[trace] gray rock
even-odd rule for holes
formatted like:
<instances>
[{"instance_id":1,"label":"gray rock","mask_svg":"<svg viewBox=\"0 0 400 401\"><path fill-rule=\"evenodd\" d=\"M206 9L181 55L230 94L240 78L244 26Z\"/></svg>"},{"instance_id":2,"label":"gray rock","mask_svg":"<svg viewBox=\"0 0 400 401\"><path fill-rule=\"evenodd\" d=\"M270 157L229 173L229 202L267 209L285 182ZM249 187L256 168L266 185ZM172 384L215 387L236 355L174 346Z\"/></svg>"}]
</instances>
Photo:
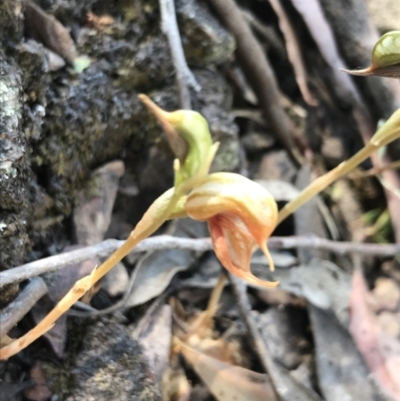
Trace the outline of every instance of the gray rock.
<instances>
[{"instance_id":1,"label":"gray rock","mask_svg":"<svg viewBox=\"0 0 400 401\"><path fill-rule=\"evenodd\" d=\"M88 328L83 339L82 349L76 356L76 364L72 370L74 378L70 391L70 395L65 398L66 401L106 401L115 400L122 401L141 400L156 401L162 399L159 384L155 383L153 375L142 353L142 349L136 340L131 338L125 326L108 319L101 319Z\"/></svg>"}]
</instances>

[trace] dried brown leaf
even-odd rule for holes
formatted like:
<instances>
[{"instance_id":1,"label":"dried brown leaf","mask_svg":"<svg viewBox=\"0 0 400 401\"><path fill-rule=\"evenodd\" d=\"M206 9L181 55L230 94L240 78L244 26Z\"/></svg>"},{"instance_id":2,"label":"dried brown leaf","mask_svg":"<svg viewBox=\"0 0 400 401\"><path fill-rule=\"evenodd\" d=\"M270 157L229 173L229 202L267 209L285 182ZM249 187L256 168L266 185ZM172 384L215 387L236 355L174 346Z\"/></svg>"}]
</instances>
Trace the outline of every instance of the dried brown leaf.
<instances>
[{"instance_id":1,"label":"dried brown leaf","mask_svg":"<svg viewBox=\"0 0 400 401\"><path fill-rule=\"evenodd\" d=\"M250 370L237 366L231 365L201 353L180 342L180 351L186 360L190 363L214 396L219 401L243 400L250 401L278 401L275 393L266 375L254 372Z\"/></svg>"},{"instance_id":2,"label":"dried brown leaf","mask_svg":"<svg viewBox=\"0 0 400 401\"><path fill-rule=\"evenodd\" d=\"M319 387L326 401L342 401L345 399L352 400L375 401L380 399L377 394L377 390L369 378L370 374L351 337L348 332L337 320L333 315L315 307L310 305L309 309L315 344L315 360L317 371Z\"/></svg>"},{"instance_id":3,"label":"dried brown leaf","mask_svg":"<svg viewBox=\"0 0 400 401\"><path fill-rule=\"evenodd\" d=\"M54 17L46 13L37 5L31 1L27 0L25 3L25 9L24 13L25 19L25 26L28 32L34 39L43 44L48 48L65 59L69 63L72 65L78 56L74 43L67 29Z\"/></svg>"},{"instance_id":4,"label":"dried brown leaf","mask_svg":"<svg viewBox=\"0 0 400 401\"><path fill-rule=\"evenodd\" d=\"M92 245L102 241L111 221L111 216L118 188L119 179L124 173L125 168L122 161L117 160L106 164L93 172L90 178L83 189L79 193L75 201L76 205L73 214L73 218L77 240L80 245Z\"/></svg>"},{"instance_id":5,"label":"dried brown leaf","mask_svg":"<svg viewBox=\"0 0 400 401\"><path fill-rule=\"evenodd\" d=\"M394 400L400 400L400 342L394 338L383 332L376 317L369 309L366 300L368 292L366 284L360 270L356 269L353 275L353 285L350 300L351 316L350 327L350 331L354 339L359 350L363 356L369 368L387 394L391 396Z\"/></svg>"}]
</instances>

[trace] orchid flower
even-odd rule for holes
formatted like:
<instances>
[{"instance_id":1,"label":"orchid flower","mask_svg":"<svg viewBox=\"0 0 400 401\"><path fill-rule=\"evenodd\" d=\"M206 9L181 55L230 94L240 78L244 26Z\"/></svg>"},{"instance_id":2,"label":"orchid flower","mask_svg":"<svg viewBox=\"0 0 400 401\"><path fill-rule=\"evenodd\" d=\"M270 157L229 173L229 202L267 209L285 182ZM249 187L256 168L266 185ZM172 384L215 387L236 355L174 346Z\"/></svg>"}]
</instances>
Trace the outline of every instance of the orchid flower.
<instances>
[{"instance_id":1,"label":"orchid flower","mask_svg":"<svg viewBox=\"0 0 400 401\"><path fill-rule=\"evenodd\" d=\"M195 220L207 221L215 252L218 258L226 269L235 275L251 283L268 287L275 287L279 283L260 280L251 273L250 266L251 256L255 246L259 246L266 256L272 271L274 268L274 264L266 245L267 240L276 226L278 214L277 204L270 193L258 184L240 175L231 173L215 173L208 176L201 185L197 187L188 195L184 207L188 215Z\"/></svg>"}]
</instances>

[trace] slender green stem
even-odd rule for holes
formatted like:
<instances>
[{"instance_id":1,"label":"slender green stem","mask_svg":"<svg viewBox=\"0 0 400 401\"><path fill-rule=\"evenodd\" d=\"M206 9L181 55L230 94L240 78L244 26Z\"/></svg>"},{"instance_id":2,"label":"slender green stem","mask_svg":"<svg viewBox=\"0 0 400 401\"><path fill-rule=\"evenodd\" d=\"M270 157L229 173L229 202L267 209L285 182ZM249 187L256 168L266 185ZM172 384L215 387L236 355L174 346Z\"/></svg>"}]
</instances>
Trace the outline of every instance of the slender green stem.
<instances>
[{"instance_id":1,"label":"slender green stem","mask_svg":"<svg viewBox=\"0 0 400 401\"><path fill-rule=\"evenodd\" d=\"M316 195L328 187L333 182L344 175L348 173L368 158L380 147L375 144L369 142L366 146L348 160L341 163L335 168L314 181L308 186L292 201L286 204L284 208L278 214L278 225L291 214Z\"/></svg>"}]
</instances>

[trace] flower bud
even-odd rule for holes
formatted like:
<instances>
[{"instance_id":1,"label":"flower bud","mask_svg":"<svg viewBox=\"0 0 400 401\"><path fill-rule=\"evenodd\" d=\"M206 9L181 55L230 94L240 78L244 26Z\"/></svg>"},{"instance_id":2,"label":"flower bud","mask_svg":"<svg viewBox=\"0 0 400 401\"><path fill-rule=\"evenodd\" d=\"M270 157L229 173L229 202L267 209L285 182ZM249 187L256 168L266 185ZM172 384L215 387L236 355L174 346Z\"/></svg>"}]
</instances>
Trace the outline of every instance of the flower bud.
<instances>
[{"instance_id":1,"label":"flower bud","mask_svg":"<svg viewBox=\"0 0 400 401\"><path fill-rule=\"evenodd\" d=\"M175 180L175 187L189 180L193 186L207 175L219 143L213 144L207 122L198 112L187 110L179 110L172 112L166 112L160 108L145 95L141 94L139 98L154 114L162 126L167 135L168 141L178 161L175 166L176 173Z\"/></svg>"},{"instance_id":2,"label":"flower bud","mask_svg":"<svg viewBox=\"0 0 400 401\"><path fill-rule=\"evenodd\" d=\"M379 76L396 78L400 78L400 31L392 31L385 34L378 40L373 49L372 54L372 60L371 65L367 68L359 70L343 70L353 75L368 76L375 75Z\"/></svg>"}]
</instances>

